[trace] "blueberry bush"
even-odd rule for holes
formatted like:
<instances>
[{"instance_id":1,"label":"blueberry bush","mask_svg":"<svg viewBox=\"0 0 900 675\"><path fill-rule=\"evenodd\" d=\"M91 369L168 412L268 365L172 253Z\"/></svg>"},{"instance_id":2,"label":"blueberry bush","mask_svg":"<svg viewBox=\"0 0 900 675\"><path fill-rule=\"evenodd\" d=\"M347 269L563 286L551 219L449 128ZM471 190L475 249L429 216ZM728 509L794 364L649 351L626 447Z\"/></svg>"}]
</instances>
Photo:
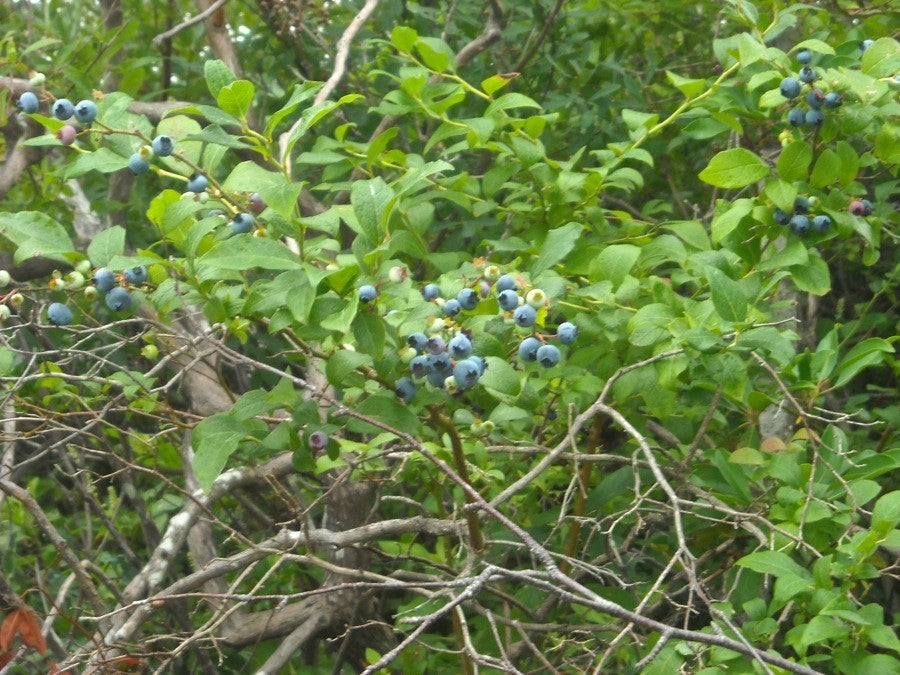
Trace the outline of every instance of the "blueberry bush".
<instances>
[{"instance_id":1,"label":"blueberry bush","mask_svg":"<svg viewBox=\"0 0 900 675\"><path fill-rule=\"evenodd\" d=\"M3 15L0 122L7 156L0 169L0 672L159 672L874 673L900 669L898 566L900 509L896 341L900 55L889 11L847 2L761 6L745 0L643 3L475 1L197 3L196 16L157 2L9 2Z\"/></svg>"}]
</instances>

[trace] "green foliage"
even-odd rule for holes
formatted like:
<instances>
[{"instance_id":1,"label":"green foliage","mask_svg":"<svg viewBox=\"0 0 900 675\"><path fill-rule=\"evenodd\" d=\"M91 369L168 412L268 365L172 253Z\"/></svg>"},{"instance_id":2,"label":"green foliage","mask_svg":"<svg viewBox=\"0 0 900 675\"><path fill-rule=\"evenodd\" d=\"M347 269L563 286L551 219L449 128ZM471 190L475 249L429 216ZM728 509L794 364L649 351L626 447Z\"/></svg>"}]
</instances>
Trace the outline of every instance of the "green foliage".
<instances>
[{"instance_id":1,"label":"green foliage","mask_svg":"<svg viewBox=\"0 0 900 675\"><path fill-rule=\"evenodd\" d=\"M555 626L550 635L534 633L542 659L523 649L519 668L583 669L601 659L610 672L646 666L645 672L757 672L759 663L724 646L664 639L645 626L619 645L624 616L557 596L536 573L545 563L509 523L474 503L473 490L548 551L562 571L604 601L702 635L723 634L808 667L850 673L896 669L900 654L886 582L900 539L895 361L897 126L898 44L873 22L860 28L811 6L764 9L736 0L721 8L710 59L692 24L680 25L676 4L578 2L550 22L538 56L525 58L547 16L540 2L516 11L489 58L457 63L464 44L482 30L481 3L461 2L452 21L424 2L385 11L355 48L345 93L320 100L328 67L292 87L269 29L284 17L238 9L247 31L243 80L222 61L177 49L170 94L188 102L151 119L134 101L153 98L152 67L133 52L118 63L105 51L71 85L86 96L108 67L120 89L98 98L99 117L69 149L52 142L58 121L33 113L31 148L53 148L34 175L6 193L0 239L17 266L36 257L51 261L45 275L14 282L23 299L1 331L0 372L12 408L62 460L49 478L27 468L20 476L55 526L75 539L112 539L127 562L97 560L112 588L125 586L153 551L148 521L161 531L186 502L228 487L241 468L289 455L296 480L253 499L230 495L215 518L233 519L220 558L274 535L273 524L322 522L323 484L369 480L381 486L378 519L456 519L465 535L408 530L368 540L372 578L446 582L477 576L490 564L534 577L499 576L460 607L473 648L502 663L496 620ZM401 641L411 631L408 617L437 616L395 663L407 673L459 669L462 627L440 614L449 597L410 587L385 593L381 615ZM393 393L399 379L410 376L408 335L419 331L448 338L465 330L488 368L463 392L416 377L417 393L406 403ZM2 570L21 594L32 583L50 596L64 571L20 504L8 496L1 507ZM790 127L779 81L796 70L793 52L812 50L818 85L844 98L819 127ZM84 260L117 271L145 264L150 280L133 288L140 315L122 320L74 281L69 268ZM108 204L106 184L126 174L129 156L162 132L176 140L175 154L155 159L122 203ZM321 569L305 560L302 584L271 562L234 581L242 593L278 593L321 584ZM82 66L89 41L48 16L43 19L63 52L45 69L56 90ZM522 329L496 304L496 270L516 277L518 294L543 290L534 328ZM119 209L117 219L82 245L71 200L60 202L57 185L75 178L95 211ZM775 222L775 209L791 214L801 197L833 227L802 236ZM178 386L197 362L228 408L208 410ZM551 368L518 360L518 344L529 334L561 347L562 361ZM74 328L47 327L40 308L64 299L77 308ZM147 511L130 512L109 473L141 467L126 485ZM442 306L464 289L486 290L476 307L447 317ZM253 194L266 204L250 233L233 234L230 219L251 209ZM227 649L235 673L269 654L242 646ZM342 3L321 34L333 43L351 18ZM38 58L23 51L2 62L12 76ZM554 333L565 320L579 327L574 345L560 345ZM874 202L871 216L850 215L847 204L860 197ZM191 174L210 178L204 193L182 192ZM321 428L331 439L323 452L309 446L308 434ZM378 663L384 652L367 644L357 665ZM52 567L52 581L30 579L24 569ZM296 546L311 558L328 554L298 537ZM70 523L83 504L88 516L83 534ZM441 301L423 299L423 284L438 284ZM356 289L372 284L377 299L361 303ZM309 68L321 55L297 54L296 67ZM133 28L101 36L121 45ZM157 617L146 633L176 630ZM81 470L98 478L79 493ZM789 422L773 431L767 420L780 414ZM860 37L879 38L861 53ZM26 46L7 37L6 51ZM214 611L196 603L203 621Z\"/></svg>"}]
</instances>

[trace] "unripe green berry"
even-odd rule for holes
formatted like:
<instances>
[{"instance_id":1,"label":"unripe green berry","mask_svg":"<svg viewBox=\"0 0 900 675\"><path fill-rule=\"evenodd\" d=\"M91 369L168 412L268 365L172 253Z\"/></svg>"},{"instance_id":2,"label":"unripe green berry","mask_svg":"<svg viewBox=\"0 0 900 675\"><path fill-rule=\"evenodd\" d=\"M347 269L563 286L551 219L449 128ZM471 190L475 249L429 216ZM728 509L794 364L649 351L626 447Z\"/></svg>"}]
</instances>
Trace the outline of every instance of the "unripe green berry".
<instances>
[{"instance_id":1,"label":"unripe green berry","mask_svg":"<svg viewBox=\"0 0 900 675\"><path fill-rule=\"evenodd\" d=\"M390 269L388 275L390 281L394 283L400 283L408 277L408 272L406 268L402 266L395 266Z\"/></svg>"},{"instance_id":2,"label":"unripe green berry","mask_svg":"<svg viewBox=\"0 0 900 675\"><path fill-rule=\"evenodd\" d=\"M495 265L490 265L485 268L484 273L484 277L487 281L494 282L499 278L501 274L501 270L499 266Z\"/></svg>"},{"instance_id":3,"label":"unripe green berry","mask_svg":"<svg viewBox=\"0 0 900 675\"><path fill-rule=\"evenodd\" d=\"M48 284L49 288L56 291L64 290L67 284L60 278L51 278Z\"/></svg>"},{"instance_id":4,"label":"unripe green berry","mask_svg":"<svg viewBox=\"0 0 900 675\"><path fill-rule=\"evenodd\" d=\"M87 259L83 259L78 262L75 266L75 270L83 275L85 275L91 272L92 268L90 261Z\"/></svg>"},{"instance_id":5,"label":"unripe green berry","mask_svg":"<svg viewBox=\"0 0 900 675\"><path fill-rule=\"evenodd\" d=\"M2 304L0 307L0 323L1 323L8 319L11 315L11 310L8 305Z\"/></svg>"},{"instance_id":6,"label":"unripe green berry","mask_svg":"<svg viewBox=\"0 0 900 675\"><path fill-rule=\"evenodd\" d=\"M85 282L85 278L84 275L77 271L72 271L67 275L66 280L68 287L72 289L79 289L83 287Z\"/></svg>"},{"instance_id":7,"label":"unripe green berry","mask_svg":"<svg viewBox=\"0 0 900 675\"><path fill-rule=\"evenodd\" d=\"M10 273L6 270L0 270L0 287L6 287L11 283L12 279Z\"/></svg>"},{"instance_id":8,"label":"unripe green berry","mask_svg":"<svg viewBox=\"0 0 900 675\"><path fill-rule=\"evenodd\" d=\"M141 353L142 356L147 359L153 361L157 359L159 355L159 351L157 346L153 344L147 344L142 348Z\"/></svg>"},{"instance_id":9,"label":"unripe green berry","mask_svg":"<svg viewBox=\"0 0 900 675\"><path fill-rule=\"evenodd\" d=\"M98 291L96 287L92 285L89 285L84 288L83 294L86 299L95 299L98 295Z\"/></svg>"},{"instance_id":10,"label":"unripe green berry","mask_svg":"<svg viewBox=\"0 0 900 675\"><path fill-rule=\"evenodd\" d=\"M543 307L547 301L546 293L540 289L536 288L529 291L526 295L525 299L526 303L537 309Z\"/></svg>"},{"instance_id":11,"label":"unripe green berry","mask_svg":"<svg viewBox=\"0 0 900 675\"><path fill-rule=\"evenodd\" d=\"M13 293L8 299L8 303L13 307L17 307L21 306L24 302L24 296L20 293Z\"/></svg>"},{"instance_id":12,"label":"unripe green berry","mask_svg":"<svg viewBox=\"0 0 900 675\"><path fill-rule=\"evenodd\" d=\"M412 360L418 353L416 349L412 347L408 347L401 351L400 355L401 361L405 364L409 364Z\"/></svg>"}]
</instances>

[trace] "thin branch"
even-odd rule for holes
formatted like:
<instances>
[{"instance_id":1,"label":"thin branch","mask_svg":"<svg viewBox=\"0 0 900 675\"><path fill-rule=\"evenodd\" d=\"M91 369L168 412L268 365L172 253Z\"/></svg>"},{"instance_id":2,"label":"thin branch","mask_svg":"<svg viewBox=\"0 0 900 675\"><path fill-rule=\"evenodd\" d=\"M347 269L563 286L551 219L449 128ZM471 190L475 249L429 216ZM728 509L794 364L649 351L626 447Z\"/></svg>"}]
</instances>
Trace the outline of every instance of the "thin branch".
<instances>
[{"instance_id":1,"label":"thin branch","mask_svg":"<svg viewBox=\"0 0 900 675\"><path fill-rule=\"evenodd\" d=\"M173 37L184 30L192 26L205 20L221 7L229 0L216 0L214 3L196 15L190 18L153 38L153 42L157 47L163 42Z\"/></svg>"}]
</instances>

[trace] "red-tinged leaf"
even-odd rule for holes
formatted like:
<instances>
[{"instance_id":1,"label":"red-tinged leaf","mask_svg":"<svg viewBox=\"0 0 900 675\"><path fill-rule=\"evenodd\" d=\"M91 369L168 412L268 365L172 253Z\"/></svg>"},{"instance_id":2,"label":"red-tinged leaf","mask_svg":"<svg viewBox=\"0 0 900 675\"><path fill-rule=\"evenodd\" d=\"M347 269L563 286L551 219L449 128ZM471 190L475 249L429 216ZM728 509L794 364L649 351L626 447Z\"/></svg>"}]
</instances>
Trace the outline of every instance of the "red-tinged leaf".
<instances>
[{"instance_id":1,"label":"red-tinged leaf","mask_svg":"<svg viewBox=\"0 0 900 675\"><path fill-rule=\"evenodd\" d=\"M9 650L17 632L20 609L15 609L8 614L0 625L0 650L5 652Z\"/></svg>"},{"instance_id":2,"label":"red-tinged leaf","mask_svg":"<svg viewBox=\"0 0 900 675\"><path fill-rule=\"evenodd\" d=\"M39 654L44 655L47 649L47 645L46 640L41 631L40 623L35 612L26 606L15 611L21 612L18 630L21 640L26 646L33 647Z\"/></svg>"}]
</instances>

